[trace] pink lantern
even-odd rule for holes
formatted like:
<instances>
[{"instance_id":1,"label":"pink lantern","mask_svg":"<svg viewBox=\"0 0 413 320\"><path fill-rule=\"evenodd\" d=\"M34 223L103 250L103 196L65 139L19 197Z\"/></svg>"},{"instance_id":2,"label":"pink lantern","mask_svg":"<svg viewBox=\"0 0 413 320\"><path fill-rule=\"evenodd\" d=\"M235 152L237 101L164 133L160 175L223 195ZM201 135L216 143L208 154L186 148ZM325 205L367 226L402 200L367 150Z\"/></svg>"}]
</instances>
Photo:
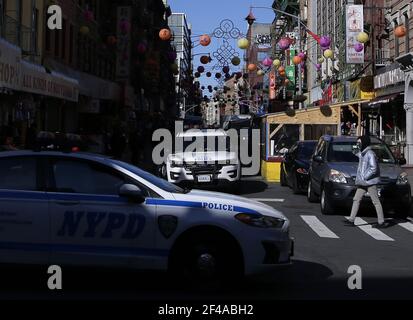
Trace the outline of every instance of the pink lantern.
<instances>
[{"instance_id":1,"label":"pink lantern","mask_svg":"<svg viewBox=\"0 0 413 320\"><path fill-rule=\"evenodd\" d=\"M177 56L176 52L172 51L169 51L167 55L169 60L172 62L174 62L176 60Z\"/></svg>"},{"instance_id":2,"label":"pink lantern","mask_svg":"<svg viewBox=\"0 0 413 320\"><path fill-rule=\"evenodd\" d=\"M301 52L297 55L304 61L306 58L306 54L303 52Z\"/></svg>"},{"instance_id":3,"label":"pink lantern","mask_svg":"<svg viewBox=\"0 0 413 320\"><path fill-rule=\"evenodd\" d=\"M322 66L321 64L316 64L316 68L319 72L321 70Z\"/></svg>"},{"instance_id":4,"label":"pink lantern","mask_svg":"<svg viewBox=\"0 0 413 320\"><path fill-rule=\"evenodd\" d=\"M126 20L122 20L120 23L120 30L124 33L128 33L130 31L131 27L131 26L130 22Z\"/></svg>"},{"instance_id":5,"label":"pink lantern","mask_svg":"<svg viewBox=\"0 0 413 320\"><path fill-rule=\"evenodd\" d=\"M364 49L364 45L361 43L357 43L353 46L355 47L353 47L356 52L362 52Z\"/></svg>"},{"instance_id":6,"label":"pink lantern","mask_svg":"<svg viewBox=\"0 0 413 320\"><path fill-rule=\"evenodd\" d=\"M326 36L322 36L320 39L320 45L323 49L324 48L330 47L331 41L330 37Z\"/></svg>"},{"instance_id":7,"label":"pink lantern","mask_svg":"<svg viewBox=\"0 0 413 320\"><path fill-rule=\"evenodd\" d=\"M140 54L144 54L146 52L147 48L147 47L146 43L142 42L138 44L137 47L137 52Z\"/></svg>"},{"instance_id":8,"label":"pink lantern","mask_svg":"<svg viewBox=\"0 0 413 320\"><path fill-rule=\"evenodd\" d=\"M280 49L285 50L286 50L290 47L291 41L290 43L290 39L284 37L283 39L282 37L278 44L280 48Z\"/></svg>"},{"instance_id":9,"label":"pink lantern","mask_svg":"<svg viewBox=\"0 0 413 320\"><path fill-rule=\"evenodd\" d=\"M84 19L89 22L93 21L94 19L94 15L93 11L92 11L88 9L86 11L85 9L84 15Z\"/></svg>"},{"instance_id":10,"label":"pink lantern","mask_svg":"<svg viewBox=\"0 0 413 320\"><path fill-rule=\"evenodd\" d=\"M262 62L263 65L267 67L270 67L271 66L273 62L272 59L271 60L268 56L267 58L265 58Z\"/></svg>"}]
</instances>

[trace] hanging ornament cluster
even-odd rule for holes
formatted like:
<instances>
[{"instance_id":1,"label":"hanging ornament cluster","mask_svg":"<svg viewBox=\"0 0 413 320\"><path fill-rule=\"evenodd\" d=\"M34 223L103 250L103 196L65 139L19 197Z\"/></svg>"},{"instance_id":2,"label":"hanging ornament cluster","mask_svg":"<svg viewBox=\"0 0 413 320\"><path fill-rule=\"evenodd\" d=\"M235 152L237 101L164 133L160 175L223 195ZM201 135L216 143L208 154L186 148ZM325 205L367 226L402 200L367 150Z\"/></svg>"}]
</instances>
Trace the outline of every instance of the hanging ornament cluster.
<instances>
[{"instance_id":1,"label":"hanging ornament cluster","mask_svg":"<svg viewBox=\"0 0 413 320\"><path fill-rule=\"evenodd\" d=\"M249 43L248 39L244 38L242 38L238 40L238 46L239 48L244 50L248 48L249 47Z\"/></svg>"},{"instance_id":2,"label":"hanging ornament cluster","mask_svg":"<svg viewBox=\"0 0 413 320\"><path fill-rule=\"evenodd\" d=\"M211 42L211 37L208 35L202 35L200 38L200 44L205 47L206 47L207 45L208 47Z\"/></svg>"},{"instance_id":3,"label":"hanging ornament cluster","mask_svg":"<svg viewBox=\"0 0 413 320\"><path fill-rule=\"evenodd\" d=\"M161 30L160 29L159 35L160 39L164 41L168 41L172 38L172 34L170 30L166 28Z\"/></svg>"}]
</instances>

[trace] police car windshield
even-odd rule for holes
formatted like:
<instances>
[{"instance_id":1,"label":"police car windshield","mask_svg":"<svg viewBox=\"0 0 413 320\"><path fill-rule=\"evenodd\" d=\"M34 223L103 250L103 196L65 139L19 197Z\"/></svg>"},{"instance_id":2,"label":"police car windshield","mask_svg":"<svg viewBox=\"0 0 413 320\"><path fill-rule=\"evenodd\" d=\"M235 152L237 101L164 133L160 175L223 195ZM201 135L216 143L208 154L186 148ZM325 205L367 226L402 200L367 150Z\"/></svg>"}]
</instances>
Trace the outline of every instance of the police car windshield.
<instances>
[{"instance_id":1,"label":"police car windshield","mask_svg":"<svg viewBox=\"0 0 413 320\"><path fill-rule=\"evenodd\" d=\"M110 159L111 162L135 174L144 179L150 183L163 190L167 192L174 193L187 193L187 191L167 181L153 175L137 167L127 163L121 161Z\"/></svg>"}]
</instances>

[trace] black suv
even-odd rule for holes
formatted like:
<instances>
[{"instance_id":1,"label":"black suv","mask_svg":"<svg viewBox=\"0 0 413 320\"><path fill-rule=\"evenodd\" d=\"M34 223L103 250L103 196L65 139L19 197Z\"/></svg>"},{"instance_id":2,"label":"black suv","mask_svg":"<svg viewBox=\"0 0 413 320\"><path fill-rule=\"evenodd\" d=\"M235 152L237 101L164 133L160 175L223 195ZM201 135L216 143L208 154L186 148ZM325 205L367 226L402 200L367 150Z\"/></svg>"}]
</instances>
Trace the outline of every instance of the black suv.
<instances>
[{"instance_id":1,"label":"black suv","mask_svg":"<svg viewBox=\"0 0 413 320\"><path fill-rule=\"evenodd\" d=\"M351 208L356 189L355 182L359 160L355 153L357 137L343 136L339 137L327 136L322 136L319 141L313 155L310 166L309 175L310 175L307 194L308 200L313 203L321 199L321 209L323 214L333 214L337 208ZM406 217L409 213L411 204L411 189L407 175L400 166L406 164L406 160L402 159L396 160L392 153L386 144L378 138L371 137L372 148L378 157L381 173L381 180L378 186L379 195L385 208L394 210L398 215ZM363 200L362 205L367 202L368 194Z\"/></svg>"}]
</instances>

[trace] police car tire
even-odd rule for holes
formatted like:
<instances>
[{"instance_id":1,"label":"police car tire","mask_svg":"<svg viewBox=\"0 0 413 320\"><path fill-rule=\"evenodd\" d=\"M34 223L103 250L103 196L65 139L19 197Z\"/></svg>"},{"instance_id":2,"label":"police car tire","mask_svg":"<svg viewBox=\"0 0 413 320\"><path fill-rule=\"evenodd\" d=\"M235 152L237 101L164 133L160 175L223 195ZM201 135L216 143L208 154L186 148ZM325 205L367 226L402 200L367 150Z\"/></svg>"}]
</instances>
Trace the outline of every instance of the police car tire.
<instances>
[{"instance_id":1,"label":"police car tire","mask_svg":"<svg viewBox=\"0 0 413 320\"><path fill-rule=\"evenodd\" d=\"M314 192L312 186L312 182L310 177L309 181L307 193L307 198L310 203L314 203L318 201L319 200L315 193Z\"/></svg>"},{"instance_id":2,"label":"police car tire","mask_svg":"<svg viewBox=\"0 0 413 320\"><path fill-rule=\"evenodd\" d=\"M334 213L335 212L335 208L332 204L330 199L328 197L325 190L323 189L322 188L320 204L322 213L324 215L329 215Z\"/></svg>"},{"instance_id":3,"label":"police car tire","mask_svg":"<svg viewBox=\"0 0 413 320\"><path fill-rule=\"evenodd\" d=\"M229 282L236 281L242 274L242 263L236 253L238 251L227 241L226 237L223 238L219 236L214 239L214 234L209 234L202 232L194 238L189 239L177 249L171 261L171 271L187 284L194 286L204 285L208 287L219 285L223 282ZM202 272L197 264L202 255L212 256L215 264L215 268L213 272Z\"/></svg>"}]
</instances>

